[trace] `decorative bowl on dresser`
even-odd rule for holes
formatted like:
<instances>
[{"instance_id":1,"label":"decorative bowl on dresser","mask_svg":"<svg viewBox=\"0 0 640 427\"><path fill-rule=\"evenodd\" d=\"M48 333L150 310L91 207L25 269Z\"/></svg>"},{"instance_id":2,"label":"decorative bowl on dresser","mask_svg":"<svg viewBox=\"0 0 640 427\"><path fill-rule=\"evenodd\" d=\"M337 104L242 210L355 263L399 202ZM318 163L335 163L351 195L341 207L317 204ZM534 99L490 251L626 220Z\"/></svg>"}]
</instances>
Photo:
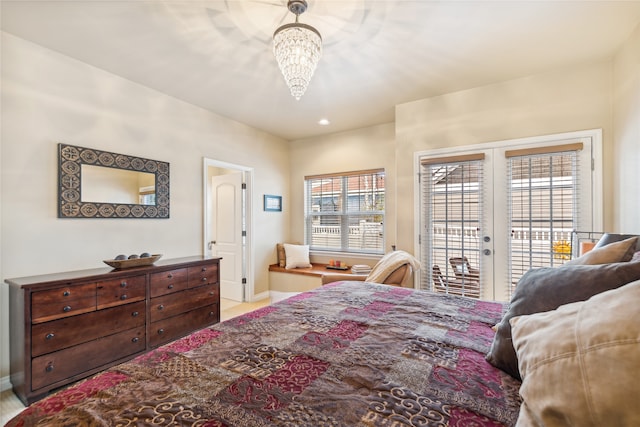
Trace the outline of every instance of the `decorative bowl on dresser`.
<instances>
[{"instance_id":1,"label":"decorative bowl on dresser","mask_svg":"<svg viewBox=\"0 0 640 427\"><path fill-rule=\"evenodd\" d=\"M4 280L9 285L10 311L10 378L14 391L21 401L27 405L45 396L52 391L136 356L191 332L219 322L220 317L219 268L220 259L197 256L163 261L152 265L119 270L107 268L67 272Z\"/></svg>"}]
</instances>

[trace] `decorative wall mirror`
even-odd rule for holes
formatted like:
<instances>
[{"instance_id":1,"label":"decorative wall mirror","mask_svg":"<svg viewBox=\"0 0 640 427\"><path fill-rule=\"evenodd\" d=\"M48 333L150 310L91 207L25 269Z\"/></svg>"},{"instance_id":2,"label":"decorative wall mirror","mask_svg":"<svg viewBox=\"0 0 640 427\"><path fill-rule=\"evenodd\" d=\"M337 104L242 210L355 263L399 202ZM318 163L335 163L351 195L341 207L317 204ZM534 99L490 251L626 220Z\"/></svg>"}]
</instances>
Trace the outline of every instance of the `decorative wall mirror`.
<instances>
[{"instance_id":1,"label":"decorative wall mirror","mask_svg":"<svg viewBox=\"0 0 640 427\"><path fill-rule=\"evenodd\" d=\"M58 144L59 170L59 195L58 218L169 218L169 195L170 191L169 172L169 163L65 144Z\"/></svg>"}]
</instances>

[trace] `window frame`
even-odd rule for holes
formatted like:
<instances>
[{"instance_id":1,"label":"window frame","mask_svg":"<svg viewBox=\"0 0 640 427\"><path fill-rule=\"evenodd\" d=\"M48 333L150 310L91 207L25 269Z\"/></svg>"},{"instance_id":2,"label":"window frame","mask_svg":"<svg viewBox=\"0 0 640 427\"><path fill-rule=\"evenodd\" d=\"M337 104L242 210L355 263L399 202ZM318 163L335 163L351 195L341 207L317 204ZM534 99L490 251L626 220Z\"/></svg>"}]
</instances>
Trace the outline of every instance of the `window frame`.
<instances>
[{"instance_id":1,"label":"window frame","mask_svg":"<svg viewBox=\"0 0 640 427\"><path fill-rule=\"evenodd\" d=\"M386 226L385 222L386 210L386 173L384 168L315 175L304 176L304 236L305 244L309 245L311 252L327 254L332 253L367 256L383 255L386 241ZM380 217L381 236L379 242L375 247L364 247L356 248L350 247L350 223L359 218L372 215ZM349 188L348 181L354 177L364 177L366 176L374 176L376 180L382 180L383 186L374 185L375 191L371 190L369 194L377 194L376 203L382 203L381 209L363 210L350 210L352 204L351 200L354 194L360 196L368 194L358 187L354 192ZM313 244L313 221L315 217L339 217L340 239L340 247L319 246ZM313 197L311 188L320 184L324 180L340 180L340 185L337 192L332 191L335 186L326 194L335 194L339 201L336 205L340 207L333 211L312 211ZM346 199L346 203L339 203ZM361 207L360 202L357 207Z\"/></svg>"}]
</instances>

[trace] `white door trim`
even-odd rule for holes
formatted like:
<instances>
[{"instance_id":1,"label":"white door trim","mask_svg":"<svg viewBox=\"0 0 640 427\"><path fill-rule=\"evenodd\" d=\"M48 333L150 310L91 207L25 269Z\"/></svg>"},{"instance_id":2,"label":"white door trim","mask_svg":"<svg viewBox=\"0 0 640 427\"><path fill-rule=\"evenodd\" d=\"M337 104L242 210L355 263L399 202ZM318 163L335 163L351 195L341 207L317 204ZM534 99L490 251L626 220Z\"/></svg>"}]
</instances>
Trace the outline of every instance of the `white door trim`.
<instances>
[{"instance_id":1,"label":"white door trim","mask_svg":"<svg viewBox=\"0 0 640 427\"><path fill-rule=\"evenodd\" d=\"M209 254L208 243L208 237L211 231L210 192L210 188L211 184L208 178L208 167L214 167L237 170L245 173L246 190L245 195L246 250L244 254L245 258L245 274L246 282L244 296L245 301L254 301L254 285L253 262L255 258L253 238L254 220L252 199L253 177L253 168L203 157L203 254Z\"/></svg>"}]
</instances>

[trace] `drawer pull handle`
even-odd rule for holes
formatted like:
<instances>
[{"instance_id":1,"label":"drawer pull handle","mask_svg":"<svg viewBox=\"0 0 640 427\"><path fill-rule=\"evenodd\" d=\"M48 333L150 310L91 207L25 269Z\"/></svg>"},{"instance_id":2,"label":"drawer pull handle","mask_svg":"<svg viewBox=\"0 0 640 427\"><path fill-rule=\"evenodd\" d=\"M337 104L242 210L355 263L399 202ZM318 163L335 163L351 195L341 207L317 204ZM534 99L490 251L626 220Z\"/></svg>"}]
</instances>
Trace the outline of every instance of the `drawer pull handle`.
<instances>
[{"instance_id":1,"label":"drawer pull handle","mask_svg":"<svg viewBox=\"0 0 640 427\"><path fill-rule=\"evenodd\" d=\"M139 313L138 311L134 311L133 313L132 311L132 316L135 317L136 317L140 314Z\"/></svg>"},{"instance_id":2,"label":"drawer pull handle","mask_svg":"<svg viewBox=\"0 0 640 427\"><path fill-rule=\"evenodd\" d=\"M212 317L216 314L212 311L210 313L209 311L209 316Z\"/></svg>"},{"instance_id":3,"label":"drawer pull handle","mask_svg":"<svg viewBox=\"0 0 640 427\"><path fill-rule=\"evenodd\" d=\"M129 297L125 294L124 294L123 295L122 294L120 298L121 300L125 300Z\"/></svg>"},{"instance_id":4,"label":"drawer pull handle","mask_svg":"<svg viewBox=\"0 0 640 427\"><path fill-rule=\"evenodd\" d=\"M210 292L209 293L210 296L214 296L215 294L216 293L212 291Z\"/></svg>"},{"instance_id":5,"label":"drawer pull handle","mask_svg":"<svg viewBox=\"0 0 640 427\"><path fill-rule=\"evenodd\" d=\"M139 340L139 338L137 337L133 337L131 341L134 343L137 343Z\"/></svg>"},{"instance_id":6,"label":"drawer pull handle","mask_svg":"<svg viewBox=\"0 0 640 427\"><path fill-rule=\"evenodd\" d=\"M164 304L163 306L162 304L158 306L158 310L163 310L164 308Z\"/></svg>"},{"instance_id":7,"label":"drawer pull handle","mask_svg":"<svg viewBox=\"0 0 640 427\"><path fill-rule=\"evenodd\" d=\"M52 372L54 369L54 365L51 363L47 365L45 369L46 372Z\"/></svg>"},{"instance_id":8,"label":"drawer pull handle","mask_svg":"<svg viewBox=\"0 0 640 427\"><path fill-rule=\"evenodd\" d=\"M70 291L66 290L63 292L63 296L67 297L68 296L70 295Z\"/></svg>"},{"instance_id":9,"label":"drawer pull handle","mask_svg":"<svg viewBox=\"0 0 640 427\"><path fill-rule=\"evenodd\" d=\"M168 289L173 289L174 287L173 283L172 285L171 283L169 286L168 284Z\"/></svg>"},{"instance_id":10,"label":"drawer pull handle","mask_svg":"<svg viewBox=\"0 0 640 427\"><path fill-rule=\"evenodd\" d=\"M127 282L126 281L122 281L120 284L120 286L124 288L125 287L127 286Z\"/></svg>"},{"instance_id":11,"label":"drawer pull handle","mask_svg":"<svg viewBox=\"0 0 640 427\"><path fill-rule=\"evenodd\" d=\"M170 279L174 278L173 277L173 274L169 273L167 277Z\"/></svg>"},{"instance_id":12,"label":"drawer pull handle","mask_svg":"<svg viewBox=\"0 0 640 427\"><path fill-rule=\"evenodd\" d=\"M202 267L201 271L203 272L207 270L206 267Z\"/></svg>"},{"instance_id":13,"label":"drawer pull handle","mask_svg":"<svg viewBox=\"0 0 640 427\"><path fill-rule=\"evenodd\" d=\"M164 333L164 329L160 328L162 329L160 329L157 331L159 335L163 334Z\"/></svg>"},{"instance_id":14,"label":"drawer pull handle","mask_svg":"<svg viewBox=\"0 0 640 427\"><path fill-rule=\"evenodd\" d=\"M45 337L46 340L50 340L54 338L55 335L52 333L48 333Z\"/></svg>"},{"instance_id":15,"label":"drawer pull handle","mask_svg":"<svg viewBox=\"0 0 640 427\"><path fill-rule=\"evenodd\" d=\"M201 281L206 282L207 280L207 278L206 277L202 277L201 280Z\"/></svg>"},{"instance_id":16,"label":"drawer pull handle","mask_svg":"<svg viewBox=\"0 0 640 427\"><path fill-rule=\"evenodd\" d=\"M68 312L71 311L71 306L64 306L63 309L64 312Z\"/></svg>"}]
</instances>

